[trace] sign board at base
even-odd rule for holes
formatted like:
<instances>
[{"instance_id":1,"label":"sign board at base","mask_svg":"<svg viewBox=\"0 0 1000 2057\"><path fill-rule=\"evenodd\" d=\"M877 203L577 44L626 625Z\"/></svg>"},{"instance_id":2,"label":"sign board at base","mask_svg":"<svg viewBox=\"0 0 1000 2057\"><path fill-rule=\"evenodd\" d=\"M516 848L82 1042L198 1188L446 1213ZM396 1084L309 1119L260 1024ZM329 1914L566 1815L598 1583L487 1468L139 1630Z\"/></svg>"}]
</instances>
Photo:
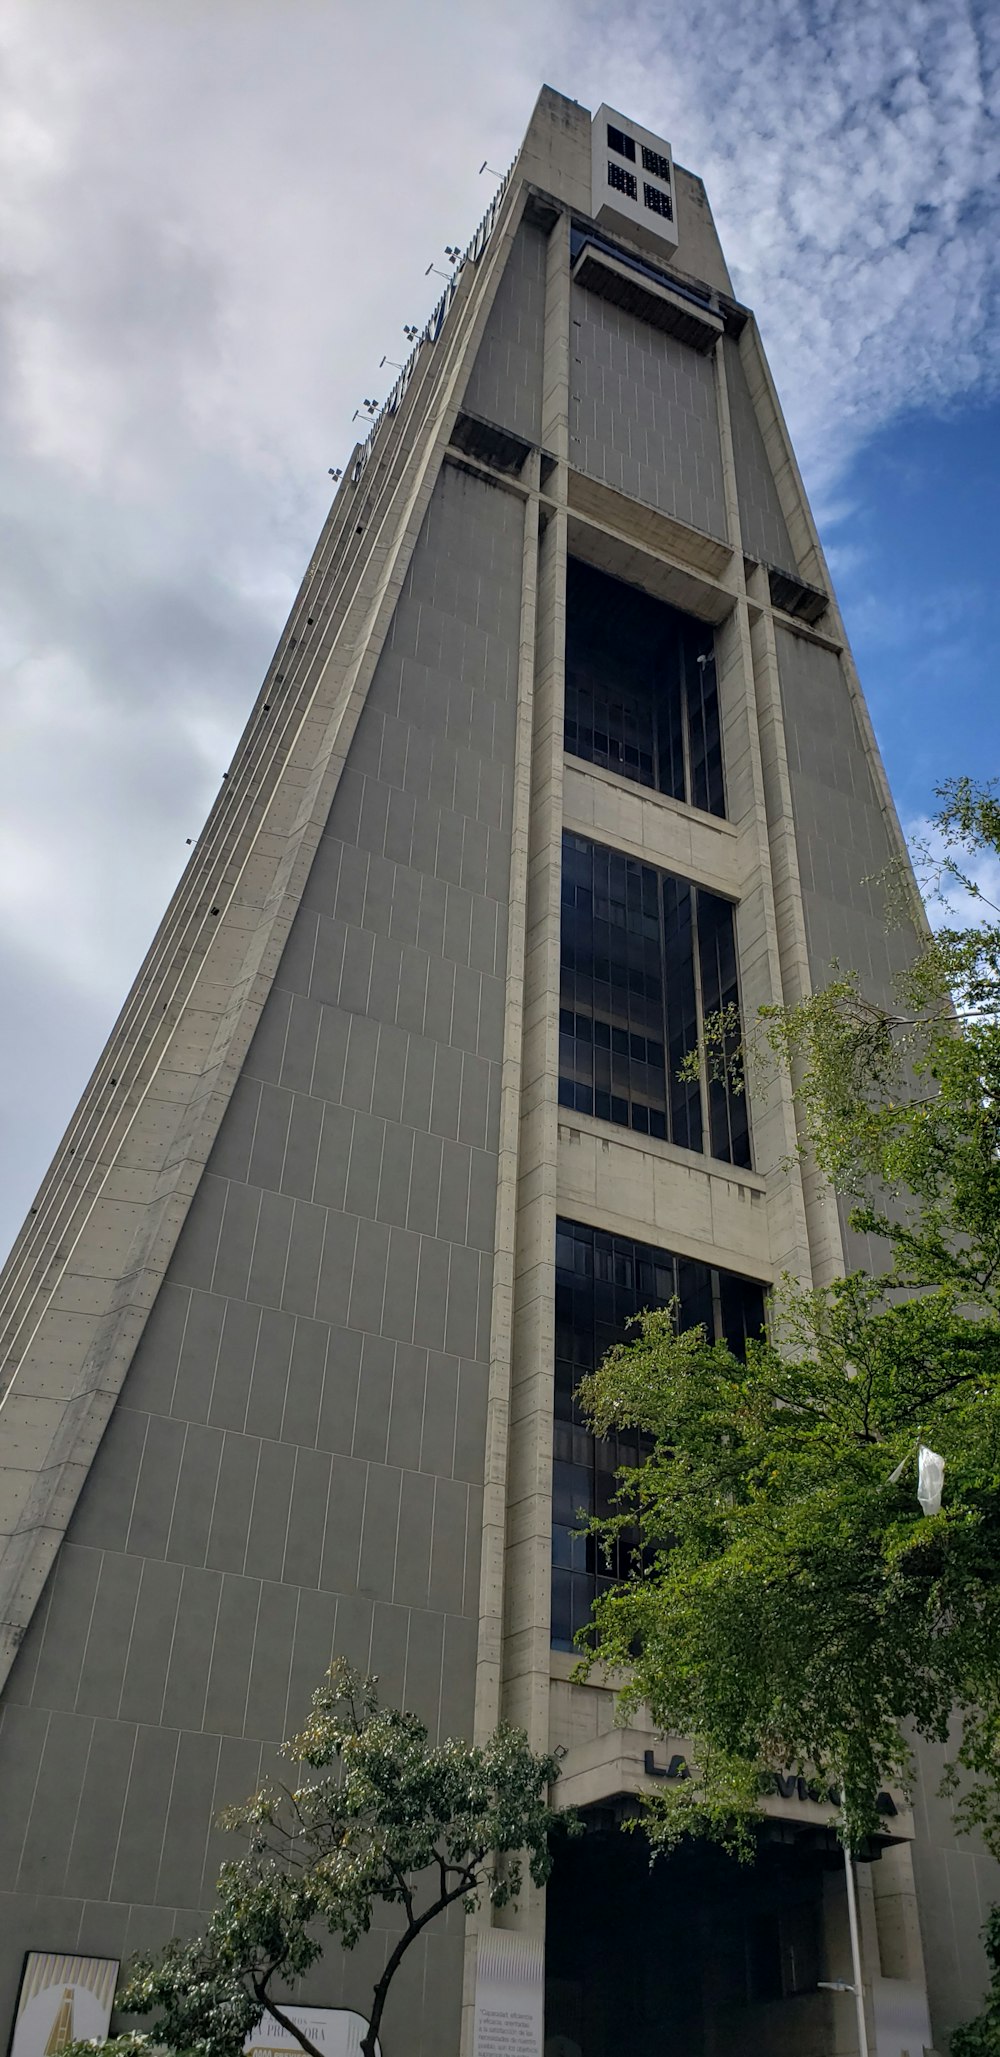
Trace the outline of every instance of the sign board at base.
<instances>
[{"instance_id":1,"label":"sign board at base","mask_svg":"<svg viewBox=\"0 0 1000 2057\"><path fill-rule=\"evenodd\" d=\"M922 2057L931 2044L932 2035L925 1987L916 1983L896 1978L876 1977L873 1981L873 1996L877 2057Z\"/></svg>"},{"instance_id":2,"label":"sign board at base","mask_svg":"<svg viewBox=\"0 0 1000 2057\"><path fill-rule=\"evenodd\" d=\"M30 1952L25 1957L10 2049L10 2057L55 2057L71 2040L103 2039L108 2033L120 1960L89 1957L67 1953Z\"/></svg>"},{"instance_id":3,"label":"sign board at base","mask_svg":"<svg viewBox=\"0 0 1000 2057\"><path fill-rule=\"evenodd\" d=\"M474 2057L543 2057L544 2015L544 1961L541 1941L508 1931L490 1930L478 1938L474 2052Z\"/></svg>"},{"instance_id":4,"label":"sign board at base","mask_svg":"<svg viewBox=\"0 0 1000 2057\"><path fill-rule=\"evenodd\" d=\"M293 2006L282 2007L282 2012L304 2032L323 2057L358 2057L361 2042L369 2023L361 2016L349 2010ZM303 2057L302 2046L270 2013L265 2013L244 2044L245 2057Z\"/></svg>"}]
</instances>

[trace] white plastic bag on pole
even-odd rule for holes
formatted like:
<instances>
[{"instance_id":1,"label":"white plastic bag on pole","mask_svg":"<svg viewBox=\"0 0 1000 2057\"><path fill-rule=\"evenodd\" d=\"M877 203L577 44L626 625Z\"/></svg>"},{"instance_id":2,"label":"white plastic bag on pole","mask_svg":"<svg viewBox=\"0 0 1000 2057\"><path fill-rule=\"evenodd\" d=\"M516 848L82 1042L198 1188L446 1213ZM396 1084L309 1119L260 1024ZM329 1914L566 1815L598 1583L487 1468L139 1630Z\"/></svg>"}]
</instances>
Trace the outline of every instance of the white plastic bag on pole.
<instances>
[{"instance_id":1,"label":"white plastic bag on pole","mask_svg":"<svg viewBox=\"0 0 1000 2057\"><path fill-rule=\"evenodd\" d=\"M918 1474L917 1497L925 1516L933 1516L941 1510L944 1467L944 1458L922 1443L918 1451Z\"/></svg>"}]
</instances>

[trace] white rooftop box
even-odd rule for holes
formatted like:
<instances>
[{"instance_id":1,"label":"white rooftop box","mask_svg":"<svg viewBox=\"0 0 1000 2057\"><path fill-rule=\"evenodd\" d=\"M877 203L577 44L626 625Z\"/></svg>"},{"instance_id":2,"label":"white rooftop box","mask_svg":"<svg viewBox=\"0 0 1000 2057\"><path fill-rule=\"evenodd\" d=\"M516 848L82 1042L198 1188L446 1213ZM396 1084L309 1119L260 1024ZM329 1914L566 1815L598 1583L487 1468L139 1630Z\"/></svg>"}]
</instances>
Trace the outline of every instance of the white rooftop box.
<instances>
[{"instance_id":1,"label":"white rooftop box","mask_svg":"<svg viewBox=\"0 0 1000 2057\"><path fill-rule=\"evenodd\" d=\"M673 161L670 144L603 104L592 119L592 210L595 220L611 229L623 229L664 253L672 253L678 245Z\"/></svg>"}]
</instances>

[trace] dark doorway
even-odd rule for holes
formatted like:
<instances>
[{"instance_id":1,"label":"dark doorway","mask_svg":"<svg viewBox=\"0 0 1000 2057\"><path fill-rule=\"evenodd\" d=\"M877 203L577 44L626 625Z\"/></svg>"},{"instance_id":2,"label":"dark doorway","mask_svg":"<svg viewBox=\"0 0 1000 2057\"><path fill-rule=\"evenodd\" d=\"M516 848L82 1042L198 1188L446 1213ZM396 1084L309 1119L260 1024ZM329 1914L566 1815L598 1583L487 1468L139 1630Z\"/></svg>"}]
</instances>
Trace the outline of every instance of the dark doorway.
<instances>
[{"instance_id":1,"label":"dark doorway","mask_svg":"<svg viewBox=\"0 0 1000 2057\"><path fill-rule=\"evenodd\" d=\"M842 1895L842 1867L836 1853L811 1849L805 1841L759 1845L755 1862L743 1865L709 1845L688 1844L649 1867L649 1846L641 1834L591 1820L583 1837L560 1848L548 1891L546 1962L546 2057L761 2057L833 2051L830 1998L816 1988L825 1975L824 1932L828 1910Z\"/></svg>"}]
</instances>

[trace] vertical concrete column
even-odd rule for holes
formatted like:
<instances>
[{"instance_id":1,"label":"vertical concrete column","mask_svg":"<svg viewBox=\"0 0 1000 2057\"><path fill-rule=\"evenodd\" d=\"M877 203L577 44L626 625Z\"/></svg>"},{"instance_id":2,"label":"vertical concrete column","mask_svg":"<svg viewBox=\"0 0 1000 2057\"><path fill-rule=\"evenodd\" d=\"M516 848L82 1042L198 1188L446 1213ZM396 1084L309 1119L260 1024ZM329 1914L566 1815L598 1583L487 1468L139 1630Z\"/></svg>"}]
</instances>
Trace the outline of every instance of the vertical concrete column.
<instances>
[{"instance_id":1,"label":"vertical concrete column","mask_svg":"<svg viewBox=\"0 0 1000 2057\"><path fill-rule=\"evenodd\" d=\"M543 459L533 452L523 475L531 490L525 521L500 1150L476 1708L476 1738L485 1738L501 1716L525 1727L535 1750L548 1747L550 1559L558 998L562 791L562 687L564 642L566 458L568 435L569 228L562 215L551 232L547 262L542 440L546 460L545 497L539 498ZM462 2057L473 2050L477 1939L493 1922L485 1907L468 1923L463 1998ZM503 1910L498 1922L544 1936L544 1895L528 1885L517 1908Z\"/></svg>"},{"instance_id":2,"label":"vertical concrete column","mask_svg":"<svg viewBox=\"0 0 1000 2057\"><path fill-rule=\"evenodd\" d=\"M884 1848L880 1861L870 1868L879 1965L883 1976L902 1979L926 1986L926 1973L913 1867L912 1844L901 1842Z\"/></svg>"},{"instance_id":3,"label":"vertical concrete column","mask_svg":"<svg viewBox=\"0 0 1000 2057\"><path fill-rule=\"evenodd\" d=\"M728 527L734 553L727 580L735 597L732 612L716 634L718 677L729 812L739 832L742 887L737 923L742 1006L747 1027L751 1029L759 1008L782 998L781 968L768 827L765 778L757 720L751 628L744 565L724 351L720 341L715 350L716 387ZM797 1164L794 1108L787 1081L777 1077L765 1096L749 1092L755 1166L766 1177L769 1238L775 1270L809 1282L810 1253L800 1172Z\"/></svg>"},{"instance_id":4,"label":"vertical concrete column","mask_svg":"<svg viewBox=\"0 0 1000 2057\"><path fill-rule=\"evenodd\" d=\"M554 1371L554 1252L558 1123L558 1037L566 559L565 468L560 460L550 473L539 549L524 1001L524 1029L508 1504L507 1578L503 1713L527 1729L534 1748L548 1747L551 1541L552 1391ZM568 222L563 216L550 237L546 302L545 432L565 450L567 444L569 267Z\"/></svg>"},{"instance_id":5,"label":"vertical concrete column","mask_svg":"<svg viewBox=\"0 0 1000 2057\"><path fill-rule=\"evenodd\" d=\"M511 1376L524 1016L524 998L538 562L539 506L537 494L539 455L534 451L528 461L528 482L534 489L525 509L507 957L494 1273L491 1319L491 1355L484 1484L483 1532L475 1720L476 1741L485 1741L500 1719Z\"/></svg>"},{"instance_id":6,"label":"vertical concrete column","mask_svg":"<svg viewBox=\"0 0 1000 2057\"><path fill-rule=\"evenodd\" d=\"M506 1716L528 1730L534 1748L546 1748L548 1740L554 1344L554 1249L557 1187L559 940L562 809L562 702L566 527L562 513L550 515L539 554L538 644L525 977L525 1013L509 1471L506 1617L503 1704Z\"/></svg>"},{"instance_id":7,"label":"vertical concrete column","mask_svg":"<svg viewBox=\"0 0 1000 2057\"><path fill-rule=\"evenodd\" d=\"M751 642L758 731L763 774L780 975L780 995L786 1005L794 1005L812 991L772 610L766 569L757 565L750 574L749 589L755 608ZM835 1193L808 1157L802 1164L801 1183L808 1233L812 1276L815 1284L824 1284L843 1273L845 1263L842 1237ZM800 1135L798 1116L794 1114L796 1137Z\"/></svg>"},{"instance_id":8,"label":"vertical concrete column","mask_svg":"<svg viewBox=\"0 0 1000 2057\"><path fill-rule=\"evenodd\" d=\"M507 954L494 1269L491 1313L489 1390L485 1452L480 1607L474 1726L474 1739L482 1744L498 1725L501 1712L511 1382L524 1018L524 995L538 568L539 510L538 492L539 456L536 450L528 459L524 477L532 492L525 506ZM461 2046L463 2057L470 2057L473 2047L478 1937L492 1925L492 1911L487 1905L470 1917L466 1927Z\"/></svg>"},{"instance_id":9,"label":"vertical concrete column","mask_svg":"<svg viewBox=\"0 0 1000 2057\"><path fill-rule=\"evenodd\" d=\"M541 436L543 449L558 461L559 468L548 488L565 505L566 493L565 467L569 454L569 390L571 281L569 245L570 223L568 215L560 216L549 238L545 312L545 345Z\"/></svg>"}]
</instances>

